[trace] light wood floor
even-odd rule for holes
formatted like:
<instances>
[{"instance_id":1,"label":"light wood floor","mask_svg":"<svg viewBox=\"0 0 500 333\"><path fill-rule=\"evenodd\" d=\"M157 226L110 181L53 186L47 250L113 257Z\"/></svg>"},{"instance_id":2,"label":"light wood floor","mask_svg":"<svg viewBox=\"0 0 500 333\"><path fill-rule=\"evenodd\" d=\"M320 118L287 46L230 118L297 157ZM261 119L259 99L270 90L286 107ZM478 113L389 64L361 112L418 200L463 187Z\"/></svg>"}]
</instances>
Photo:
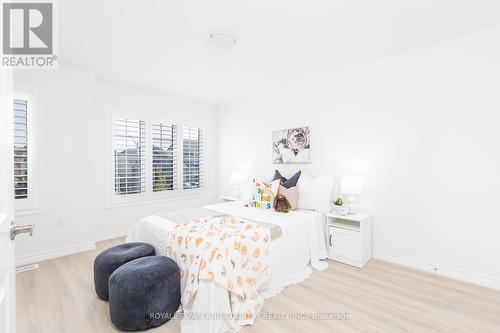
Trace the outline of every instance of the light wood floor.
<instances>
[{"instance_id":1,"label":"light wood floor","mask_svg":"<svg viewBox=\"0 0 500 333\"><path fill-rule=\"evenodd\" d=\"M325 272L316 272L307 280L300 284L286 288L281 294L266 302L263 311L270 313L295 312L315 313L349 313L349 320L297 320L291 321L259 319L254 326L242 328L241 333L266 332L452 332L500 332L500 292L405 268L373 259L363 270L332 262ZM17 274L17 324L19 333L38 332L89 332L96 333L117 331L110 322L107 302L102 301L95 295L92 270L93 260L101 250L121 242L122 238L98 243L98 250L42 262L39 269ZM179 320L174 320L152 331L159 333L180 332Z\"/></svg>"}]
</instances>

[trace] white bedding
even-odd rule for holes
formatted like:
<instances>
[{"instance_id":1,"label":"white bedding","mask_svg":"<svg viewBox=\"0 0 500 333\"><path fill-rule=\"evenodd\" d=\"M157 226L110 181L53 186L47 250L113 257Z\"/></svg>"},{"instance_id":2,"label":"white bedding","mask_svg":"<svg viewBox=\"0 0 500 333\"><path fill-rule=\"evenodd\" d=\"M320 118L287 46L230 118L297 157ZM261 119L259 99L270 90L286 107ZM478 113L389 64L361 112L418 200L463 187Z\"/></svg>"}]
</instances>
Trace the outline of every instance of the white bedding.
<instances>
[{"instance_id":1,"label":"white bedding","mask_svg":"<svg viewBox=\"0 0 500 333\"><path fill-rule=\"evenodd\" d=\"M319 270L327 269L327 262L321 260L327 258L324 230L324 215L313 211L295 211L285 214L263 209L244 207L242 202L236 201L206 206L204 208L226 214L238 216L251 220L279 225L281 229L281 236L270 243L270 258L271 276L268 282L259 289L260 294L267 299L280 293L286 286L300 282L309 277L313 268ZM226 290L209 281L201 281L194 303L184 306L184 317L191 315L226 314L217 320L189 319L183 319L181 323L182 333L198 332L219 333L238 330L239 326L228 317L231 311ZM151 215L140 220L131 231L126 241L142 241L152 244L160 255L166 255L167 237L168 230L173 227L175 223L155 215Z\"/></svg>"}]
</instances>

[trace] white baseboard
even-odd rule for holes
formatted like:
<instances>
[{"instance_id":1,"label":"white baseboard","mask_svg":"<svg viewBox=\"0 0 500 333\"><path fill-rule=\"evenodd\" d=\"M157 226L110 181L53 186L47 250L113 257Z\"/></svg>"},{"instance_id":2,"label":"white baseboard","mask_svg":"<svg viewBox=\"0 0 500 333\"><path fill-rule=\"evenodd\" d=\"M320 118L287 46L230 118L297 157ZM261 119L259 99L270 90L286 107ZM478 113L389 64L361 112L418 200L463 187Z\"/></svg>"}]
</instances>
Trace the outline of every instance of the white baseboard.
<instances>
[{"instance_id":1,"label":"white baseboard","mask_svg":"<svg viewBox=\"0 0 500 333\"><path fill-rule=\"evenodd\" d=\"M373 257L377 259L424 271L436 274L442 276L491 288L500 290L500 279L495 278L454 268L444 266L411 258L401 256L383 251L373 250Z\"/></svg>"},{"instance_id":2,"label":"white baseboard","mask_svg":"<svg viewBox=\"0 0 500 333\"><path fill-rule=\"evenodd\" d=\"M18 267L60 257L78 253L96 249L95 242L86 242L88 243L84 243L72 246L50 250L44 251L34 254L25 256L21 256L16 258L16 267ZM95 241L100 241L126 236L130 229L124 229L118 231L106 233L96 236Z\"/></svg>"},{"instance_id":3,"label":"white baseboard","mask_svg":"<svg viewBox=\"0 0 500 333\"><path fill-rule=\"evenodd\" d=\"M96 242L98 241L102 241L120 237L128 236L126 235L129 233L130 229L122 229L122 230L111 232L104 233L99 235L95 237Z\"/></svg>"},{"instance_id":4,"label":"white baseboard","mask_svg":"<svg viewBox=\"0 0 500 333\"><path fill-rule=\"evenodd\" d=\"M16 258L16 267L32 264L47 260L69 255L96 249L95 242L89 242L80 244L56 249L54 249L40 252L32 255L22 256Z\"/></svg>"}]
</instances>

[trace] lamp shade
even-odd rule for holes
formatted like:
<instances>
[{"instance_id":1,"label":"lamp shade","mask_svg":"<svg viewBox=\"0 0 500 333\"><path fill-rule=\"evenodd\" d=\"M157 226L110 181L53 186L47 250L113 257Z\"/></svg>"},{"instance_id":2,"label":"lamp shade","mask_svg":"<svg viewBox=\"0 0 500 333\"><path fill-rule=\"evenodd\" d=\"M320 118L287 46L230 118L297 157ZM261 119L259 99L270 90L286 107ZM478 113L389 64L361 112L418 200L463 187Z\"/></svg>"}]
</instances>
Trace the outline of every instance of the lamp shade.
<instances>
[{"instance_id":1,"label":"lamp shade","mask_svg":"<svg viewBox=\"0 0 500 333\"><path fill-rule=\"evenodd\" d=\"M361 177L345 176L344 175L342 182L342 193L352 195L361 195L363 190L362 187L362 181Z\"/></svg>"},{"instance_id":2,"label":"lamp shade","mask_svg":"<svg viewBox=\"0 0 500 333\"><path fill-rule=\"evenodd\" d=\"M231 174L231 178L230 181L231 185L240 185L242 181L242 173L238 172L234 172Z\"/></svg>"}]
</instances>

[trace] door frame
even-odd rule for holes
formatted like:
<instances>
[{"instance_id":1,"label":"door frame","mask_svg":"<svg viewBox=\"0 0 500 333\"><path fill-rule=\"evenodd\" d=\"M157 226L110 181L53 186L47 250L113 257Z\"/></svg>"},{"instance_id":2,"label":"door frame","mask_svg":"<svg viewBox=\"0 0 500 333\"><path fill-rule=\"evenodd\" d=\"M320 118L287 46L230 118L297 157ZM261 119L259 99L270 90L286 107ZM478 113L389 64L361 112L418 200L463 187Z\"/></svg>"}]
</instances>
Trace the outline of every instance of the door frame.
<instances>
[{"instance_id":1,"label":"door frame","mask_svg":"<svg viewBox=\"0 0 500 333\"><path fill-rule=\"evenodd\" d=\"M0 66L0 145L0 258L0 307L5 305L4 309L0 308L0 317L5 316L0 322L0 333L15 333L16 329L16 305L15 254L14 242L10 238L10 229L15 217L13 163L13 76L12 69ZM0 8L0 14L3 8Z\"/></svg>"}]
</instances>

